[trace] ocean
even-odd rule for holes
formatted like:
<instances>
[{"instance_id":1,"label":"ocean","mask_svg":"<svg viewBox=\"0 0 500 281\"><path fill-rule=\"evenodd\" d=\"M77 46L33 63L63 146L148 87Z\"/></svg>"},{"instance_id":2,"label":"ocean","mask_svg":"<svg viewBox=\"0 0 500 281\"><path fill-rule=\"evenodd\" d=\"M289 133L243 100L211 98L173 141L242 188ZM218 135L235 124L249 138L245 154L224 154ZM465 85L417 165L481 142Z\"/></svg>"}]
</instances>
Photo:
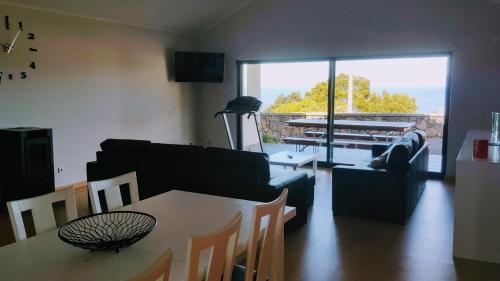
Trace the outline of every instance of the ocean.
<instances>
[{"instance_id":1,"label":"ocean","mask_svg":"<svg viewBox=\"0 0 500 281\"><path fill-rule=\"evenodd\" d=\"M423 113L444 112L445 96L445 87L372 87L371 91L380 94L385 90L390 93L404 93L416 98L417 104L417 113ZM311 89L308 88L264 88L260 91L262 95L260 99L263 103L262 109L264 109L271 105L280 94L288 94L294 91L299 92L303 95Z\"/></svg>"}]
</instances>

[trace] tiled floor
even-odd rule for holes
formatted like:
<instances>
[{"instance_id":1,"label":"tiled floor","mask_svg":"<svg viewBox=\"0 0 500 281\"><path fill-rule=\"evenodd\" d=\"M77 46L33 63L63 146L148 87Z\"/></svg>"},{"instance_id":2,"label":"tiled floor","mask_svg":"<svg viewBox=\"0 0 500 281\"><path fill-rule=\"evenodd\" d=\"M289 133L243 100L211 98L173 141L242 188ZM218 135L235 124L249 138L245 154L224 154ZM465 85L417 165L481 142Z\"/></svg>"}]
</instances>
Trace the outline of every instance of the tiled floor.
<instances>
[{"instance_id":1,"label":"tiled floor","mask_svg":"<svg viewBox=\"0 0 500 281\"><path fill-rule=\"evenodd\" d=\"M462 260L452 259L453 203L453 187L441 181L429 181L420 201L408 225L398 225L346 217L333 217L331 211L331 170L324 169L319 171L315 195L315 203L311 211L308 224L286 233L286 281L383 281L415 280L422 281L441 281L456 280L487 281L500 280L500 265ZM0 246L14 241L7 214L0 214ZM77 189L78 212L80 216L88 214L86 189ZM64 221L64 213L58 211L58 220Z\"/></svg>"}]
</instances>

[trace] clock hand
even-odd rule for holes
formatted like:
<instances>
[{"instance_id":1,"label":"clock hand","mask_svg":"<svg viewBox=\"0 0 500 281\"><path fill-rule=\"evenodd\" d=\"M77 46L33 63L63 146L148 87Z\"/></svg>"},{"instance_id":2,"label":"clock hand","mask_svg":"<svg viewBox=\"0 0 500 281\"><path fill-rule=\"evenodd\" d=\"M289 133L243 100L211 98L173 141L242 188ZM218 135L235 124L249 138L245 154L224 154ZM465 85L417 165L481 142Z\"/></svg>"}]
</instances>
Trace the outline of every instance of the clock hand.
<instances>
[{"instance_id":1,"label":"clock hand","mask_svg":"<svg viewBox=\"0 0 500 281\"><path fill-rule=\"evenodd\" d=\"M9 47L9 45L8 44L0 43L0 45L2 45L5 51L7 51Z\"/></svg>"},{"instance_id":2,"label":"clock hand","mask_svg":"<svg viewBox=\"0 0 500 281\"><path fill-rule=\"evenodd\" d=\"M13 40L9 45L7 50L7 54L9 54L18 38L18 36L21 34L19 33L23 30L20 28L19 29L15 36Z\"/></svg>"}]
</instances>

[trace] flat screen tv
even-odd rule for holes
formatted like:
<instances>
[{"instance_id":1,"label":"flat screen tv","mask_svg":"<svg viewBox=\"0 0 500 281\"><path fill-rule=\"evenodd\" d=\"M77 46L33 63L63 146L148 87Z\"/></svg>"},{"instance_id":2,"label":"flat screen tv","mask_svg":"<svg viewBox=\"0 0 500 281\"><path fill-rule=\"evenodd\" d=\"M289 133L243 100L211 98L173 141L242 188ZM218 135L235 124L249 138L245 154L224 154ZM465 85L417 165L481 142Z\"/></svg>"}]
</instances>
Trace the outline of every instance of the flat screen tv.
<instances>
[{"instance_id":1,"label":"flat screen tv","mask_svg":"<svg viewBox=\"0 0 500 281\"><path fill-rule=\"evenodd\" d=\"M175 82L212 82L219 83L223 82L224 74L224 54L220 53L187 52L176 51L174 59L175 71Z\"/></svg>"}]
</instances>

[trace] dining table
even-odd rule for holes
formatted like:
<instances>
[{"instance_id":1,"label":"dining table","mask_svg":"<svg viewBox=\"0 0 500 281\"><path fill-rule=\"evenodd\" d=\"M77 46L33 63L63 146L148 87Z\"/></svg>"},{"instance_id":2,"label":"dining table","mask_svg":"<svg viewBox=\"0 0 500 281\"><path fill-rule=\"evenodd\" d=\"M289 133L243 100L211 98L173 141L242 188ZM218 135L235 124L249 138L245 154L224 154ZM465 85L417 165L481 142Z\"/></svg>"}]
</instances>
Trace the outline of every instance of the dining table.
<instances>
[{"instance_id":1,"label":"dining table","mask_svg":"<svg viewBox=\"0 0 500 281\"><path fill-rule=\"evenodd\" d=\"M385 121L358 120L333 120L333 129L339 129L362 130L376 131L397 132L404 133L410 130L415 126L414 122ZM293 127L316 128L322 128L326 129L328 125L327 119L311 118L300 118L302 119L297 119L286 121L288 125Z\"/></svg>"},{"instance_id":2,"label":"dining table","mask_svg":"<svg viewBox=\"0 0 500 281\"><path fill-rule=\"evenodd\" d=\"M117 209L117 211L134 211L146 213L156 217L157 225L153 231L144 238L131 246L121 249L117 254L113 251L91 251L78 248L61 241L58 236L58 229L39 234L24 240L0 247L0 280L17 281L31 280L50 281L60 280L69 281L81 281L85 280L102 281L126 280L145 270L170 248L173 252L173 261L169 281L179 281L184 280L184 270L187 259L187 250L189 237L212 232L224 226L240 211L243 216L235 256L244 256L250 232L253 209L258 202L182 191L172 190ZM296 214L296 208L287 206L284 211L284 222L290 221ZM209 251L205 251L200 258L200 267L207 266L209 259ZM262 229L267 225L262 222Z\"/></svg>"}]
</instances>

